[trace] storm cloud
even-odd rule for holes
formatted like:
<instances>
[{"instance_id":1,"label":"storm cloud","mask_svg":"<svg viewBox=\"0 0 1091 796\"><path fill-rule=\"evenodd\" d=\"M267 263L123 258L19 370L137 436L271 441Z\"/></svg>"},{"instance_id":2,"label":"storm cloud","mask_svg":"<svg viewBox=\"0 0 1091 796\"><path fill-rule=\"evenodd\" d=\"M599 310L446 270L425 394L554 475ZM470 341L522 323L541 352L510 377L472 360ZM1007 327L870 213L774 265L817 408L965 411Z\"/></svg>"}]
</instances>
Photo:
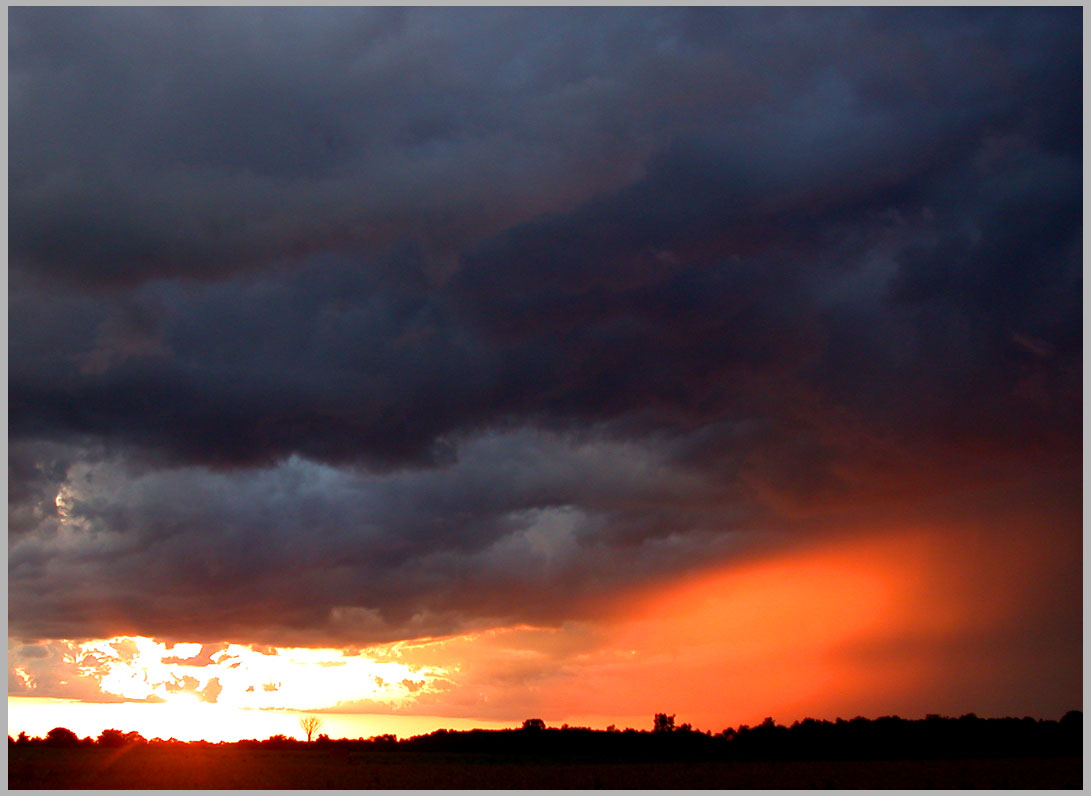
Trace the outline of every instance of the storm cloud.
<instances>
[{"instance_id":1,"label":"storm cloud","mask_svg":"<svg viewBox=\"0 0 1091 796\"><path fill-rule=\"evenodd\" d=\"M81 639L133 634L190 641L354 645L522 622L550 625L591 614L606 596L708 563L823 533L954 516L1007 484L1019 510L1034 505L1058 550L1079 549L1082 391L1082 34L1080 9L874 9L14 8L9 14L9 626L17 639Z\"/></svg>"}]
</instances>

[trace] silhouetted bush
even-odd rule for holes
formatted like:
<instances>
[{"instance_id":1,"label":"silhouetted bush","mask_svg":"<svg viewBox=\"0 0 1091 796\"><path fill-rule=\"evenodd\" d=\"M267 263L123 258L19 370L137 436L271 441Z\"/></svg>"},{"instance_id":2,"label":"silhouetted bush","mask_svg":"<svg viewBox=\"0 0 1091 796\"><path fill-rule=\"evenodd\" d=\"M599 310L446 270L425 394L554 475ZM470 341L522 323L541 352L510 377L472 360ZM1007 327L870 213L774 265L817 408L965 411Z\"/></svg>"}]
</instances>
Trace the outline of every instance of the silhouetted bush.
<instances>
[{"instance_id":1,"label":"silhouetted bush","mask_svg":"<svg viewBox=\"0 0 1091 796\"><path fill-rule=\"evenodd\" d=\"M57 727L48 732L44 741L45 745L53 747L78 747L80 744L80 740L76 734L67 728Z\"/></svg>"},{"instance_id":2,"label":"silhouetted bush","mask_svg":"<svg viewBox=\"0 0 1091 796\"><path fill-rule=\"evenodd\" d=\"M284 750L285 749L292 749L304 744L294 738L286 736L282 734L278 734L270 737L259 745L263 748L276 749Z\"/></svg>"},{"instance_id":3,"label":"silhouetted bush","mask_svg":"<svg viewBox=\"0 0 1091 796\"><path fill-rule=\"evenodd\" d=\"M143 744L147 742L138 732L125 732L115 729L105 729L100 735L97 740L98 745L111 748L116 748L134 744Z\"/></svg>"}]
</instances>

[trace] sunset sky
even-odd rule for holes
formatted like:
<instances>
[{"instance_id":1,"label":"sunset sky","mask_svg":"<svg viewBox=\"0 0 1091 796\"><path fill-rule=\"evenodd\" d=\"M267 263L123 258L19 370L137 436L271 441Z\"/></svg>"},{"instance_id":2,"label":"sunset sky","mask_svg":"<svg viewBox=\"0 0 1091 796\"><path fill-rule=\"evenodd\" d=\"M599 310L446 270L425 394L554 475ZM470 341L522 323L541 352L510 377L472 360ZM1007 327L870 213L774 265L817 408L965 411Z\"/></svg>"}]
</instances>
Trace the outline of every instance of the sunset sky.
<instances>
[{"instance_id":1,"label":"sunset sky","mask_svg":"<svg viewBox=\"0 0 1091 796\"><path fill-rule=\"evenodd\" d=\"M9 8L8 530L9 734L66 726L85 737L110 726L168 739L300 736L299 716L315 712L333 737L546 723L649 728L657 711L712 732L760 720L934 714L1057 718L1082 706L1082 8L46 8Z\"/></svg>"}]
</instances>

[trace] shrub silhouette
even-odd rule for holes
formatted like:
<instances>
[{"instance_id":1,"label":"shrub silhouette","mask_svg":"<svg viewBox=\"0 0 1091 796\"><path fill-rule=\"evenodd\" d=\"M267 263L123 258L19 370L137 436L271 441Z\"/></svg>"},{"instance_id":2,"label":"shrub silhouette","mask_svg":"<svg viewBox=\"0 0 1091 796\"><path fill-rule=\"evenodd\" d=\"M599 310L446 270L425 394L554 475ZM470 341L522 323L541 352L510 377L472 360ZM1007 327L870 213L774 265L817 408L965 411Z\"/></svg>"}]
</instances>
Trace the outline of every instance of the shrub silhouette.
<instances>
[{"instance_id":1,"label":"shrub silhouette","mask_svg":"<svg viewBox=\"0 0 1091 796\"><path fill-rule=\"evenodd\" d=\"M115 729L105 729L100 735L97 740L98 745L110 748L116 748L133 744L138 744L148 742L137 731L125 732Z\"/></svg>"},{"instance_id":2,"label":"shrub silhouette","mask_svg":"<svg viewBox=\"0 0 1091 796\"><path fill-rule=\"evenodd\" d=\"M80 741L77 735L72 731L62 727L57 727L48 732L44 741L45 745L55 747L75 747L80 745Z\"/></svg>"}]
</instances>

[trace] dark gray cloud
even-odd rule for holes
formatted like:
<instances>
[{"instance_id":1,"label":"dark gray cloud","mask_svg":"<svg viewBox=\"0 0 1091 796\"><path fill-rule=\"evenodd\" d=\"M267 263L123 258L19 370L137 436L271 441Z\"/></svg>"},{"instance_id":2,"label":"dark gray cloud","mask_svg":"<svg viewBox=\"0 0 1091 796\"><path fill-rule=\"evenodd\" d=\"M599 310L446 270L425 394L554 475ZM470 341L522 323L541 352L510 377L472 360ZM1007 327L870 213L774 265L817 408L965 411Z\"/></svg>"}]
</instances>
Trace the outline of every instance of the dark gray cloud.
<instances>
[{"instance_id":1,"label":"dark gray cloud","mask_svg":"<svg viewBox=\"0 0 1091 796\"><path fill-rule=\"evenodd\" d=\"M187 9L141 12L88 9L22 14L13 19L12 120L12 261L38 274L96 285L138 282L161 276L210 277L330 248L374 248L410 239L428 249L439 269L467 241L531 214L563 205L630 178L653 141L631 123L639 109L622 110L621 119L595 109L599 100L621 105L633 89L628 45L642 54L642 17L608 20L599 12L553 13L349 8L337 14L302 10ZM618 40L607 49L597 46L602 32Z\"/></svg>"},{"instance_id":2,"label":"dark gray cloud","mask_svg":"<svg viewBox=\"0 0 1091 796\"><path fill-rule=\"evenodd\" d=\"M525 620L528 614L548 622L586 596L583 579L595 572L595 595L636 575L695 560L714 549L741 545L745 534L723 534L723 523L733 513L719 504L730 489L710 482L699 471L683 469L644 447L600 438L577 439L523 431L479 437L460 446L458 463L443 469L404 470L380 476L322 465L293 457L272 468L212 472L203 468L161 469L134 475L124 464L106 459L72 466L55 502L55 516L14 540L9 557L14 632L66 638L76 626L93 635L112 632L120 621L132 630L203 638L225 633L322 642L396 635L409 623L422 632L450 631L483 615L502 621ZM529 598L556 591L549 603L537 606Z\"/></svg>"},{"instance_id":3,"label":"dark gray cloud","mask_svg":"<svg viewBox=\"0 0 1091 796\"><path fill-rule=\"evenodd\" d=\"M9 574L12 634L30 639L140 633L215 642L228 638L358 643L505 621L560 622L615 588L855 518L903 519L936 495L1079 472L1082 362L1081 27L1079 9L19 9L10 12ZM1043 511L1077 535L1067 503Z\"/></svg>"}]
</instances>

